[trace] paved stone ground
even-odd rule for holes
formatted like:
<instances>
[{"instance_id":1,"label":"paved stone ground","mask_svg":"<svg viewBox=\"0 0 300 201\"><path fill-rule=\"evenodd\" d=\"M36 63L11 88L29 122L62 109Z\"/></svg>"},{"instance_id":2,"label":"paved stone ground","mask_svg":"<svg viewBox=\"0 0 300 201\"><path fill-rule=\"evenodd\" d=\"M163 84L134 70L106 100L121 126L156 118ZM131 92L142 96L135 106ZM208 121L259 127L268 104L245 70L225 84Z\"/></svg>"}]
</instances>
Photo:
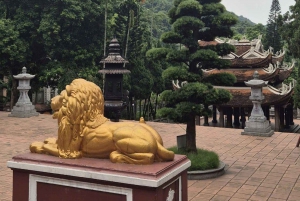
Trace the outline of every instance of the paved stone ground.
<instances>
[{"instance_id":1,"label":"paved stone ground","mask_svg":"<svg viewBox=\"0 0 300 201\"><path fill-rule=\"evenodd\" d=\"M218 153L222 161L226 163L226 171L225 175L214 179L194 181L188 181L188 193L189 201L223 201L227 200L234 201L255 200L262 201L266 200L273 201L296 201L300 200L300 148L295 148L299 134L284 133L276 132L273 136L268 138L249 136L241 136L241 129L229 129L197 126L197 146L205 149L212 150ZM51 115L41 115L37 117L25 118L19 118L7 117L8 112L0 112L0 201L11 201L12 193L12 171L6 167L6 162L16 155L30 151L28 150L29 144L33 141L41 141L48 137L55 137L57 128L56 121L52 119ZM176 136L185 133L185 125L148 122L151 125L160 133L167 148L176 144Z\"/></svg>"}]
</instances>

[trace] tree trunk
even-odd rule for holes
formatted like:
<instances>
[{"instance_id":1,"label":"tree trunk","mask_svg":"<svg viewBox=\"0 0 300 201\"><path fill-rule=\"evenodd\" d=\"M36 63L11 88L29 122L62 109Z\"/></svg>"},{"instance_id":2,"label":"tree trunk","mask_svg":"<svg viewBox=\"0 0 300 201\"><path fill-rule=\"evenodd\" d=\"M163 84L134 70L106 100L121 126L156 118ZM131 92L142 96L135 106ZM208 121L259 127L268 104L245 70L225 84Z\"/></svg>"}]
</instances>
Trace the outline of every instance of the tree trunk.
<instances>
[{"instance_id":1,"label":"tree trunk","mask_svg":"<svg viewBox=\"0 0 300 201\"><path fill-rule=\"evenodd\" d=\"M142 104L141 102L142 102L141 98L139 101L139 120L141 117Z\"/></svg>"},{"instance_id":2,"label":"tree trunk","mask_svg":"<svg viewBox=\"0 0 300 201\"><path fill-rule=\"evenodd\" d=\"M189 152L197 152L196 143L196 128L195 119L195 115L190 115L187 122L186 133L186 150Z\"/></svg>"},{"instance_id":3,"label":"tree trunk","mask_svg":"<svg viewBox=\"0 0 300 201\"><path fill-rule=\"evenodd\" d=\"M143 113L143 117L146 118L147 102L147 98L144 99Z\"/></svg>"},{"instance_id":4,"label":"tree trunk","mask_svg":"<svg viewBox=\"0 0 300 201\"><path fill-rule=\"evenodd\" d=\"M107 8L108 0L106 0L105 5L105 17L104 21L105 19L105 24L104 37L104 41L103 52L103 56L106 56L106 47L107 33ZM104 64L105 66L105 63Z\"/></svg>"},{"instance_id":5,"label":"tree trunk","mask_svg":"<svg viewBox=\"0 0 300 201\"><path fill-rule=\"evenodd\" d=\"M157 92L156 97L154 109L154 117L152 118L156 119L156 113L158 105L158 94Z\"/></svg>"}]
</instances>

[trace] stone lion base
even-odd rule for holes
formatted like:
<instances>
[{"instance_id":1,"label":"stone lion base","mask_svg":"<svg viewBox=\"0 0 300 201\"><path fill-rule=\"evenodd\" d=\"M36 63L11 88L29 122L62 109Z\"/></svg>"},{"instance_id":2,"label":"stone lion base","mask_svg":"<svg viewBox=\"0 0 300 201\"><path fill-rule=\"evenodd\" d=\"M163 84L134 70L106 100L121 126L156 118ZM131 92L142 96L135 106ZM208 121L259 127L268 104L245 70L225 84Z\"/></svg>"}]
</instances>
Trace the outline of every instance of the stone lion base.
<instances>
[{"instance_id":1,"label":"stone lion base","mask_svg":"<svg viewBox=\"0 0 300 201\"><path fill-rule=\"evenodd\" d=\"M176 155L174 161L157 163L148 165L115 164L106 159L95 159L91 158L73 159L62 159L52 156L28 153L23 155L16 156L11 160L7 162L8 167L13 170L13 201L75 201L97 201L101 200L114 201L187 201L187 169L190 165L190 161L184 156L180 155Z\"/></svg>"}]
</instances>

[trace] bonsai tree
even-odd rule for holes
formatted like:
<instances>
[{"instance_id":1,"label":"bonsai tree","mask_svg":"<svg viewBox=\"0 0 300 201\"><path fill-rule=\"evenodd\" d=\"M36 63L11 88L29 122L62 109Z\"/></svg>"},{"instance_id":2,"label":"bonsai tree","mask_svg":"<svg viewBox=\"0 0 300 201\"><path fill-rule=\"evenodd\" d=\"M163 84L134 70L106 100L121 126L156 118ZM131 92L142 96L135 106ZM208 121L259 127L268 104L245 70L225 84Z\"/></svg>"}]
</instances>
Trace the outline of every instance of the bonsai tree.
<instances>
[{"instance_id":1,"label":"bonsai tree","mask_svg":"<svg viewBox=\"0 0 300 201\"><path fill-rule=\"evenodd\" d=\"M163 73L163 78L167 80L172 80L175 90L163 91L162 96L167 106L160 110L161 115L179 122L185 122L187 126L186 129L186 151L191 152L197 152L196 145L196 130L195 119L196 115L207 115L209 112L208 106L214 104L220 104L229 101L231 97L230 93L221 89L215 89L207 80L214 80L213 78L207 79L203 79L203 69L218 68L225 68L229 64L219 57L234 51L234 47L226 43L222 44L217 44L213 42L216 37L231 37L233 33L230 27L236 23L237 18L226 11L225 7L221 4L221 0L174 0L174 6L169 12L170 21L172 25L172 30L163 34L161 40L171 48L155 48L148 51L147 56L153 59L165 59L171 63L172 67L167 68ZM226 82L234 82L235 76L226 74ZM204 41L207 45L199 45L199 40Z\"/></svg>"}]
</instances>

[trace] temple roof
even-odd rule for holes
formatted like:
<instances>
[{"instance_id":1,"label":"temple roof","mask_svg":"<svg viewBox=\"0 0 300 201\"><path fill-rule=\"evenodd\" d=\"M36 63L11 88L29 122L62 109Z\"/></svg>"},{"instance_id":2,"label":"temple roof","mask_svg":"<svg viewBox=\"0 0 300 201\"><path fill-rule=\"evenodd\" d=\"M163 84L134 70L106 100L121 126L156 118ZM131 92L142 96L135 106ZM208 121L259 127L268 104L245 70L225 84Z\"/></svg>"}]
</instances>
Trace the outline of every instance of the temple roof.
<instances>
[{"instance_id":1,"label":"temple roof","mask_svg":"<svg viewBox=\"0 0 300 201\"><path fill-rule=\"evenodd\" d=\"M281 88L279 89L273 87L269 85L267 87L263 87L263 94L265 98L262 102L262 106L267 105L283 105L287 103L290 99L292 96L295 83L293 82L288 85L283 84ZM232 98L229 102L222 104L222 106L229 107L252 107L253 105L252 101L248 99L251 93L251 88L249 87L229 87L215 86L215 88L222 89L224 89L228 91L232 94Z\"/></svg>"},{"instance_id":2,"label":"temple roof","mask_svg":"<svg viewBox=\"0 0 300 201\"><path fill-rule=\"evenodd\" d=\"M213 69L208 71L204 71L204 76L207 76L212 74L216 74L224 72L233 74L237 78L237 82L242 82L250 80L253 78L253 73L257 70L260 76L260 79L267 81L269 81L275 78L279 72L280 71L278 68L273 70L274 71L269 71L269 72L264 69L248 69L242 68L244 69L223 69L219 70L217 69Z\"/></svg>"},{"instance_id":3,"label":"temple roof","mask_svg":"<svg viewBox=\"0 0 300 201\"><path fill-rule=\"evenodd\" d=\"M224 40L217 38L213 41L198 41L199 45L202 46L215 45L225 43L231 44L231 45L235 46L236 51L222 57L222 58L231 62L231 67L250 67L259 68L269 66L269 62L274 64L278 62L282 62L284 57L285 51L279 51L274 54L272 48L266 51L263 46L261 40L261 35L256 39L250 41L245 38L238 41L237 40L229 39Z\"/></svg>"},{"instance_id":4,"label":"temple roof","mask_svg":"<svg viewBox=\"0 0 300 201\"><path fill-rule=\"evenodd\" d=\"M295 66L295 62L294 60L291 66L290 66L284 63L279 69L280 69L280 71L276 77L276 81L278 82L282 82L289 77L293 70Z\"/></svg>"},{"instance_id":5,"label":"temple roof","mask_svg":"<svg viewBox=\"0 0 300 201\"><path fill-rule=\"evenodd\" d=\"M203 72L204 76L208 76L212 74L216 74L224 72L230 73L234 75L237 79L237 83L239 83L252 79L252 77L255 71L259 71L258 72L260 76L260 79L267 81L276 82L281 82L288 78L293 70L294 66L295 66L295 62L293 60L293 64L289 65L285 63L282 66L278 61L277 64L271 64L266 68L237 68L221 69L217 69L203 70Z\"/></svg>"}]
</instances>

